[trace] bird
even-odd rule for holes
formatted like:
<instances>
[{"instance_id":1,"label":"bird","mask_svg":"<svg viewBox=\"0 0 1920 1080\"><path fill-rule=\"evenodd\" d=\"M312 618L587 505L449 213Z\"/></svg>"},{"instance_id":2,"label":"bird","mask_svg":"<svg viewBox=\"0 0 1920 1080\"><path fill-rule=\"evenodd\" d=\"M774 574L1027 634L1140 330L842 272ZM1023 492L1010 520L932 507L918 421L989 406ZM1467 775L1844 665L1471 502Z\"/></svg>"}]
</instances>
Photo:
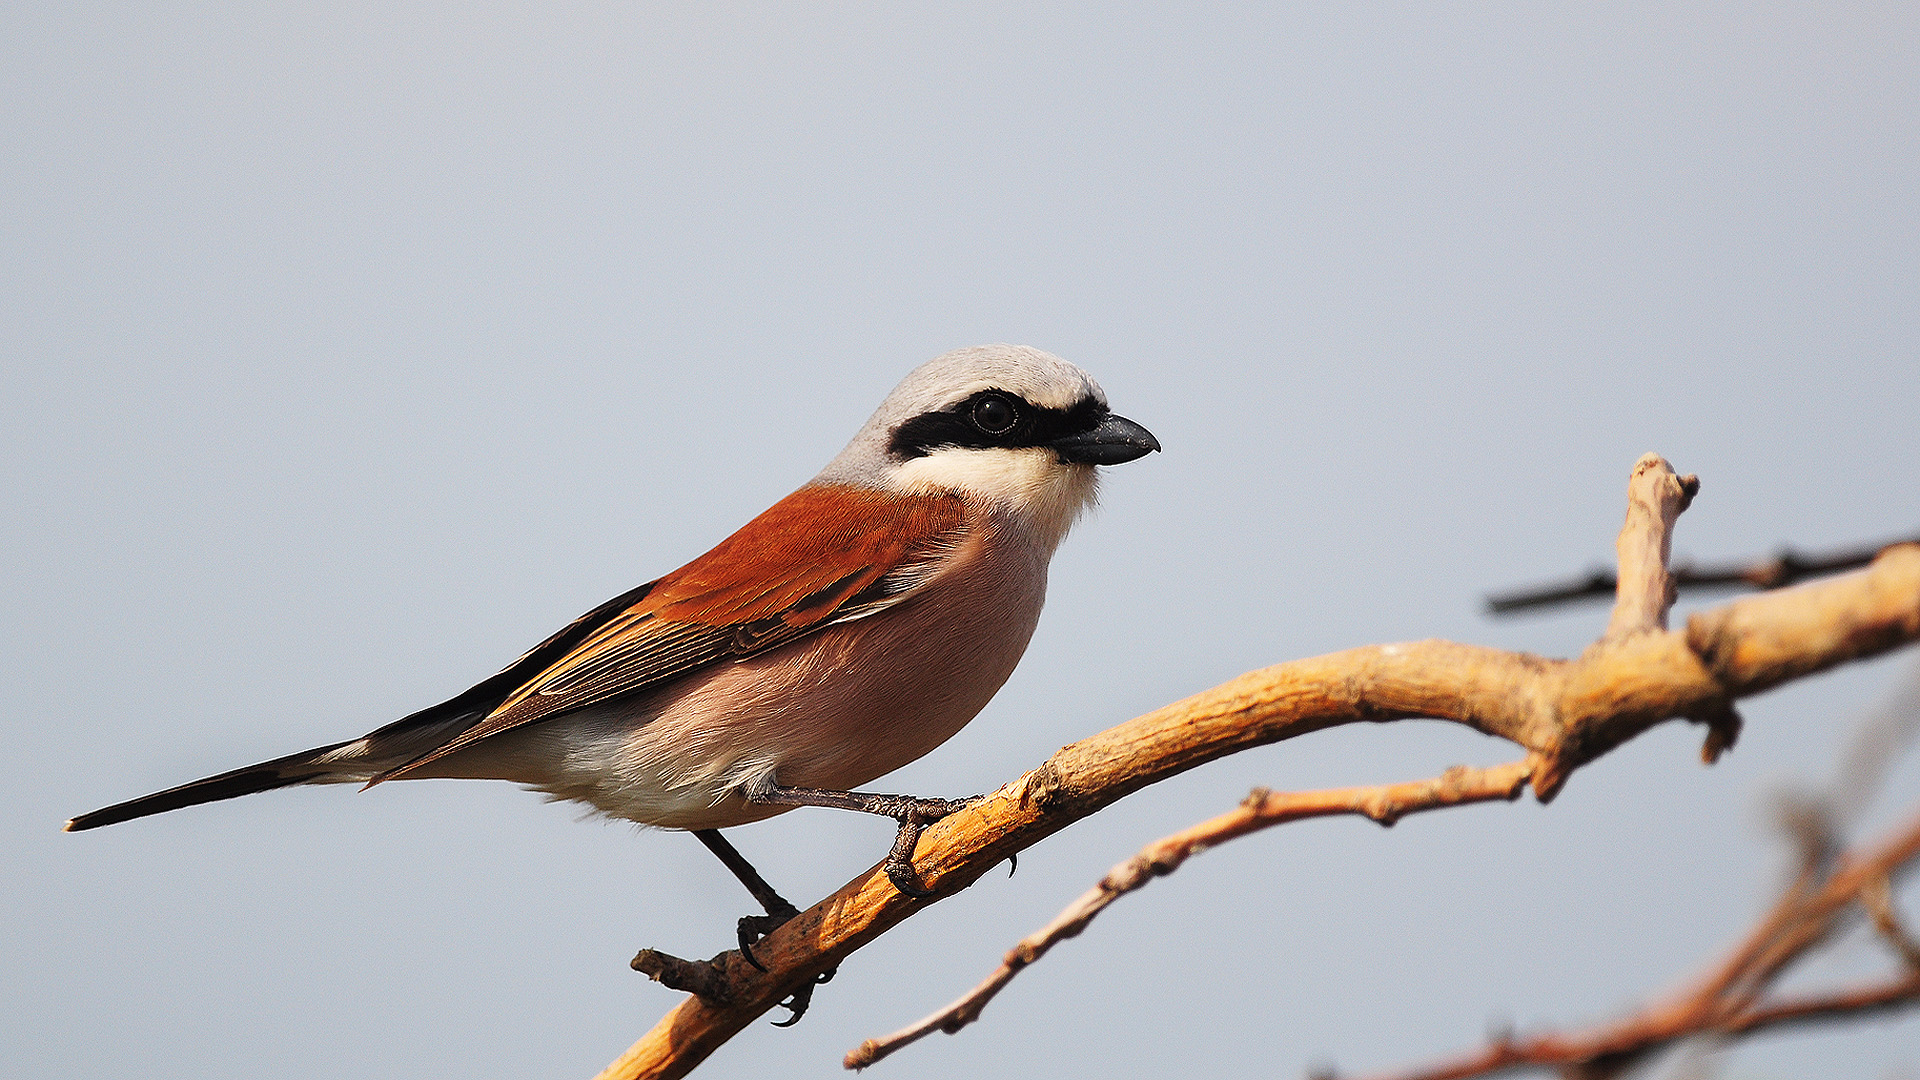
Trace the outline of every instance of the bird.
<instances>
[{"instance_id":1,"label":"bird","mask_svg":"<svg viewBox=\"0 0 1920 1080\"><path fill-rule=\"evenodd\" d=\"M971 802L855 790L935 749L975 717L1011 675L1037 626L1055 548L1096 500L1099 467L1130 462L1162 448L1148 429L1111 411L1103 388L1079 366L1027 346L991 345L951 351L913 369L820 473L694 561L588 611L466 692L353 739L254 764L77 816L64 829L78 832L176 809L295 785L353 783L369 787L400 779L475 778L507 780L606 817L692 833L715 853L767 912L739 920L740 949L754 966L751 945L798 911L767 884L719 831L808 805L887 815L899 823L884 871L902 894L925 897L910 860L921 829Z\"/></svg>"}]
</instances>

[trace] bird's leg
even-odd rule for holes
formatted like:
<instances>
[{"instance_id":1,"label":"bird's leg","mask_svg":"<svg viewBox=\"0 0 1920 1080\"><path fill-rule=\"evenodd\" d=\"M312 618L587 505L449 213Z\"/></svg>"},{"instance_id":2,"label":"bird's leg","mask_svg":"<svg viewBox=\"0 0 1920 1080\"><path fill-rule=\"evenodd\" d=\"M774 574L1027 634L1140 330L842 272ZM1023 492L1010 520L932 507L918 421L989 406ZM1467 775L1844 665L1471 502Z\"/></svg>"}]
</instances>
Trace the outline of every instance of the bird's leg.
<instances>
[{"instance_id":1,"label":"bird's leg","mask_svg":"<svg viewBox=\"0 0 1920 1080\"><path fill-rule=\"evenodd\" d=\"M694 830L693 835L712 851L743 885L766 912L766 916L749 916L748 919L773 919L754 937L755 941L797 914L798 909L774 890L717 829ZM744 942L745 922L743 918L742 933Z\"/></svg>"},{"instance_id":2,"label":"bird's leg","mask_svg":"<svg viewBox=\"0 0 1920 1080\"><path fill-rule=\"evenodd\" d=\"M765 911L766 915L751 915L740 918L737 928L739 946L744 958L759 971L767 970L753 955L751 948L753 944L798 914L798 909L774 890L717 829L694 830L693 835L712 851L745 887Z\"/></svg>"},{"instance_id":3,"label":"bird's leg","mask_svg":"<svg viewBox=\"0 0 1920 1080\"><path fill-rule=\"evenodd\" d=\"M737 925L737 940L742 957L753 967L763 972L768 970L753 954L752 945L800 913L797 908L778 894L746 859L716 829L694 830L693 835L712 851L764 908L767 914L742 916ZM826 971L781 1003L792 1012L787 1020L776 1022L775 1026L791 1026L800 1020L809 1007L814 987L831 981L838 968Z\"/></svg>"},{"instance_id":4,"label":"bird's leg","mask_svg":"<svg viewBox=\"0 0 1920 1080\"><path fill-rule=\"evenodd\" d=\"M978 801L982 796L960 799L931 799L906 796L780 786L769 777L743 787L742 793L749 802L771 805L832 807L891 817L900 824L895 841L884 865L888 878L901 893L920 900L933 894L918 885L911 860L920 834L925 827Z\"/></svg>"}]
</instances>

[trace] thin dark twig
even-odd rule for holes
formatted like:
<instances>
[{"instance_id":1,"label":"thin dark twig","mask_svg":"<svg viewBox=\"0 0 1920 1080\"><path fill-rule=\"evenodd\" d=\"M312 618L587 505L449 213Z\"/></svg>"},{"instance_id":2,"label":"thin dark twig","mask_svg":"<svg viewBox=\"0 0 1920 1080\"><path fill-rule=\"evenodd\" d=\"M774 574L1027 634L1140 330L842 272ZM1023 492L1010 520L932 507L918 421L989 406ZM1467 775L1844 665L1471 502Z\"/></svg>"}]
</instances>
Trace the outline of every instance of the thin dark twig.
<instances>
[{"instance_id":1,"label":"thin dark twig","mask_svg":"<svg viewBox=\"0 0 1920 1080\"><path fill-rule=\"evenodd\" d=\"M1811 555L1787 547L1771 558L1747 562L1697 565L1678 562L1669 572L1680 589L1727 587L1768 590L1782 587L1813 577L1867 566L1880 551L1895 544L1920 542L1920 533L1912 537L1864 547L1851 547ZM1489 613L1499 615L1584 600L1614 598L1618 581L1613 569L1596 569L1583 577L1495 594L1486 599Z\"/></svg>"}]
</instances>

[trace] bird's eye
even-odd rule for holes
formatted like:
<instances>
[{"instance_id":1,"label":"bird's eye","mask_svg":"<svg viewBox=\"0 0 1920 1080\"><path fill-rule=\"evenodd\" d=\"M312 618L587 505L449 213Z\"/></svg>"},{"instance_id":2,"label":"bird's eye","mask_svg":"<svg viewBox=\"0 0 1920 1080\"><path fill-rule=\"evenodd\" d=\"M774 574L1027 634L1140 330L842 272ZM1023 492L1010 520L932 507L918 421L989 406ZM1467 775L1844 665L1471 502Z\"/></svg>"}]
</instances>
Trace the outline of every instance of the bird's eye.
<instances>
[{"instance_id":1,"label":"bird's eye","mask_svg":"<svg viewBox=\"0 0 1920 1080\"><path fill-rule=\"evenodd\" d=\"M977 401L972 410L973 424L988 435L1002 435L1011 430L1017 421L1017 413L1013 405L1003 397L989 396Z\"/></svg>"}]
</instances>

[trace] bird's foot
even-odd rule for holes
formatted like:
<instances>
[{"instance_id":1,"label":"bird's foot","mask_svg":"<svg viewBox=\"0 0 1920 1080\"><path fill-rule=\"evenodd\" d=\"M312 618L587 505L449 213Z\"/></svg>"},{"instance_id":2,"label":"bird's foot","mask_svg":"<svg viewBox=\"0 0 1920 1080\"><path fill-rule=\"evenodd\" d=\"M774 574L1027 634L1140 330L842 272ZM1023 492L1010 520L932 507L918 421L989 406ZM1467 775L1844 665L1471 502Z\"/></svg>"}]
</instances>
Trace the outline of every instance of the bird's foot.
<instances>
[{"instance_id":1,"label":"bird's foot","mask_svg":"<svg viewBox=\"0 0 1920 1080\"><path fill-rule=\"evenodd\" d=\"M815 988L832 980L837 972L837 967L825 971L795 991L786 999L780 1002L779 1006L790 1010L790 1015L786 1020L773 1022L773 1027L791 1027L798 1023L808 1010Z\"/></svg>"},{"instance_id":2,"label":"bird's foot","mask_svg":"<svg viewBox=\"0 0 1920 1080\"><path fill-rule=\"evenodd\" d=\"M750 965L763 973L768 970L755 956L752 950L753 945L799 913L789 903L784 910L762 915L751 915L740 918L737 929L739 949L743 959ZM820 974L778 1004L791 1012L786 1020L773 1022L776 1027L790 1027L798 1023L808 1010L815 988L830 981L837 972L837 967Z\"/></svg>"},{"instance_id":3,"label":"bird's foot","mask_svg":"<svg viewBox=\"0 0 1920 1080\"><path fill-rule=\"evenodd\" d=\"M784 901L777 909L764 915L750 915L741 917L737 924L737 939L739 950L748 964L763 973L769 970L757 959L752 950L754 945L799 914L798 909Z\"/></svg>"},{"instance_id":4,"label":"bird's foot","mask_svg":"<svg viewBox=\"0 0 1920 1080\"><path fill-rule=\"evenodd\" d=\"M986 796L977 795L960 799L927 799L904 796L889 797L895 805L881 811L894 818L900 823L894 843L884 864L884 869L890 881L901 894L916 899L927 899L935 894L919 885L912 861L919 837L926 825L936 822L980 801Z\"/></svg>"},{"instance_id":5,"label":"bird's foot","mask_svg":"<svg viewBox=\"0 0 1920 1080\"><path fill-rule=\"evenodd\" d=\"M781 786L768 774L739 789L748 802L765 805L831 807L890 817L900 823L894 844L883 866L888 878L903 895L923 900L934 894L919 885L912 863L912 857L919 837L925 826L949 816L982 800L983 794L961 799L920 798L912 796Z\"/></svg>"}]
</instances>

